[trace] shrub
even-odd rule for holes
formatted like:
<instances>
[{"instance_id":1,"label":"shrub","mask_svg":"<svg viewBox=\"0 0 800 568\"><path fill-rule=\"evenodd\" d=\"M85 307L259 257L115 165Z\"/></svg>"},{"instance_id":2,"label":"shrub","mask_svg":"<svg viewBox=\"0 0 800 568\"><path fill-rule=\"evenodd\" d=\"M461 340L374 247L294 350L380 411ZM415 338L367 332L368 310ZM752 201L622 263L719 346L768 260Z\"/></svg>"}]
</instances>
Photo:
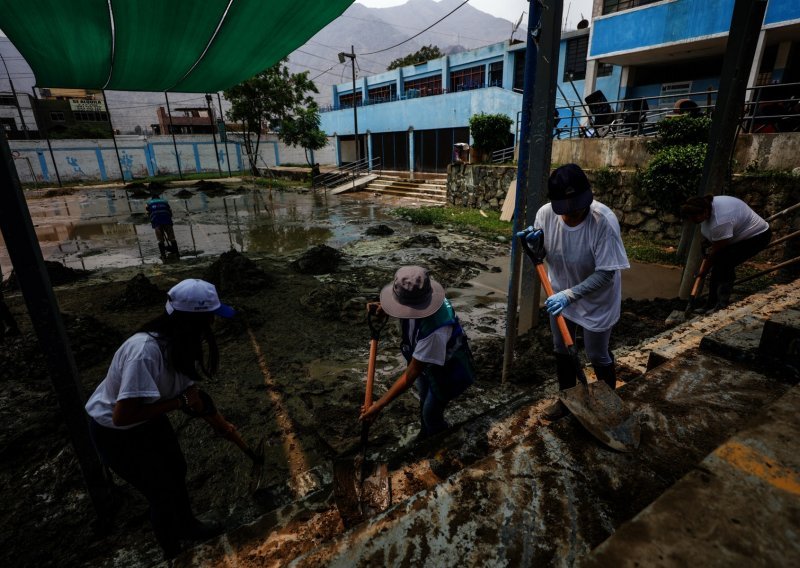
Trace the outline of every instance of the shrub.
<instances>
[{"instance_id":1,"label":"shrub","mask_svg":"<svg viewBox=\"0 0 800 568\"><path fill-rule=\"evenodd\" d=\"M490 154L494 151L508 147L511 140L510 128L513 122L511 118L503 114L490 114L480 113L471 117L469 121L470 131L476 148L485 154Z\"/></svg>"},{"instance_id":2,"label":"shrub","mask_svg":"<svg viewBox=\"0 0 800 568\"><path fill-rule=\"evenodd\" d=\"M650 200L657 207L673 214L678 214L681 204L690 197L697 194L698 187L701 178L708 144L697 144L665 147L657 153L639 179L639 187L644 196Z\"/></svg>"},{"instance_id":3,"label":"shrub","mask_svg":"<svg viewBox=\"0 0 800 568\"><path fill-rule=\"evenodd\" d=\"M694 117L687 115L681 115L666 118L657 123L656 128L657 133L655 139L647 144L647 148L650 153L655 154L667 147L703 144L707 144L709 140L709 132L712 118L706 116Z\"/></svg>"}]
</instances>

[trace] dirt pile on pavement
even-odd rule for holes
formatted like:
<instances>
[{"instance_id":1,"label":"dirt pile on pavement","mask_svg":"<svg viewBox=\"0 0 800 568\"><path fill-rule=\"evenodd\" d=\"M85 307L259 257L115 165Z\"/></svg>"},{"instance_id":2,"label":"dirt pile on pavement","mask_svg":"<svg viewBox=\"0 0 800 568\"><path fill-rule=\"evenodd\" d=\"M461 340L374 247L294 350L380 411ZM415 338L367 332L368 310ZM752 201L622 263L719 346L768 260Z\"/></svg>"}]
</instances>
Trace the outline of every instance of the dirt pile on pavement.
<instances>
[{"instance_id":1,"label":"dirt pile on pavement","mask_svg":"<svg viewBox=\"0 0 800 568\"><path fill-rule=\"evenodd\" d=\"M194 194L190 191L186 189L182 189L174 195L174 196L182 199L186 199L191 198Z\"/></svg>"},{"instance_id":2,"label":"dirt pile on pavement","mask_svg":"<svg viewBox=\"0 0 800 568\"><path fill-rule=\"evenodd\" d=\"M318 245L309 249L297 259L290 264L298 272L305 274L319 275L326 274L336 271L340 261L343 257L343 253L327 245Z\"/></svg>"},{"instance_id":3,"label":"dirt pile on pavement","mask_svg":"<svg viewBox=\"0 0 800 568\"><path fill-rule=\"evenodd\" d=\"M60 263L51 261L45 261L45 266L52 286L57 286L70 283L88 278L91 272L86 270L69 268ZM9 291L15 291L19 289L16 273L13 270L4 285L4 290Z\"/></svg>"},{"instance_id":4,"label":"dirt pile on pavement","mask_svg":"<svg viewBox=\"0 0 800 568\"><path fill-rule=\"evenodd\" d=\"M139 273L127 282L125 290L123 294L113 299L108 303L106 307L111 310L122 309L130 309L151 306L166 301L166 293L153 284L143 273Z\"/></svg>"},{"instance_id":5,"label":"dirt pile on pavement","mask_svg":"<svg viewBox=\"0 0 800 568\"><path fill-rule=\"evenodd\" d=\"M368 228L365 230L364 234L368 236L388 236L394 234L394 230L387 225L383 224L379 224Z\"/></svg>"},{"instance_id":6,"label":"dirt pile on pavement","mask_svg":"<svg viewBox=\"0 0 800 568\"><path fill-rule=\"evenodd\" d=\"M436 235L428 233L421 233L405 240L401 245L405 248L441 248L442 245L440 240Z\"/></svg>"},{"instance_id":7,"label":"dirt pile on pavement","mask_svg":"<svg viewBox=\"0 0 800 568\"><path fill-rule=\"evenodd\" d=\"M274 281L272 276L260 268L251 260L234 249L220 255L219 259L209 266L201 278L215 284L220 295L250 295L273 285Z\"/></svg>"},{"instance_id":8,"label":"dirt pile on pavement","mask_svg":"<svg viewBox=\"0 0 800 568\"><path fill-rule=\"evenodd\" d=\"M229 189L228 186L216 181L200 180L193 185L197 187L198 191L211 195L214 194L227 193Z\"/></svg>"}]
</instances>

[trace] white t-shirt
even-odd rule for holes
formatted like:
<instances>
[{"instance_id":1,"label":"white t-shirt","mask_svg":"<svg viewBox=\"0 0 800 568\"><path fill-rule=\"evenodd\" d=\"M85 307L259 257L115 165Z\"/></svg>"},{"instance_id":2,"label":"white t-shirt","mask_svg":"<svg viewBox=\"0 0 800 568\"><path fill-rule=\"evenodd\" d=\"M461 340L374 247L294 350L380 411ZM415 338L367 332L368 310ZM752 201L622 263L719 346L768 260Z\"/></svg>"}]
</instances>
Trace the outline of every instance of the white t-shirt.
<instances>
[{"instance_id":1,"label":"white t-shirt","mask_svg":"<svg viewBox=\"0 0 800 568\"><path fill-rule=\"evenodd\" d=\"M439 328L428 336L418 341L412 354L412 357L420 362L433 364L441 366L445 364L447 351L447 344L451 337L453 332L453 326L447 325ZM409 320L409 341L413 340L416 328L416 320Z\"/></svg>"},{"instance_id":2,"label":"white t-shirt","mask_svg":"<svg viewBox=\"0 0 800 568\"><path fill-rule=\"evenodd\" d=\"M132 398L142 398L151 403L163 399L175 398L194 382L182 373L174 373L167 368L158 341L147 333L137 333L124 342L114 355L106 376L89 399L85 407L89 415L102 426L120 429L129 429L141 423L120 427L113 424L112 416L114 407L117 401Z\"/></svg>"},{"instance_id":3,"label":"white t-shirt","mask_svg":"<svg viewBox=\"0 0 800 568\"><path fill-rule=\"evenodd\" d=\"M586 218L577 227L570 227L555 213L549 203L540 208L536 216L535 227L543 230L547 270L554 292L559 292L577 285L597 270L616 271L611 284L589 294L567 306L561 313L568 319L591 331L607 331L619 320L621 301L621 279L620 270L629 268L629 263L620 235L619 224L613 212L601 203L593 200Z\"/></svg>"},{"instance_id":4,"label":"white t-shirt","mask_svg":"<svg viewBox=\"0 0 800 568\"><path fill-rule=\"evenodd\" d=\"M700 226L702 235L711 242L731 239L731 244L742 241L762 233L769 229L769 224L752 210L746 203L736 197L728 196L714 196L712 203L711 215L709 219L702 222Z\"/></svg>"}]
</instances>

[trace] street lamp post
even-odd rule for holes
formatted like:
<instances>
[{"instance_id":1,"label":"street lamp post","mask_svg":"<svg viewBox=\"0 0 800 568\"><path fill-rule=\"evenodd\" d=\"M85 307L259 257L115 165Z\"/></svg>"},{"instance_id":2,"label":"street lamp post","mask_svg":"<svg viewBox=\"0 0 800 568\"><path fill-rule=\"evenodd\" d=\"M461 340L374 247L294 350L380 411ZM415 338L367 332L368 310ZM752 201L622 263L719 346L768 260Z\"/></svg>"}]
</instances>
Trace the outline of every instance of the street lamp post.
<instances>
[{"instance_id":1,"label":"street lamp post","mask_svg":"<svg viewBox=\"0 0 800 568\"><path fill-rule=\"evenodd\" d=\"M211 126L211 131L214 144L215 154L215 161L217 165L220 177L224 177L222 171L219 158L219 154L216 137L215 130L215 126L213 116L213 111L211 106L212 100L212 95L206 93L205 97L207 104L209 119Z\"/></svg>"},{"instance_id":2,"label":"street lamp post","mask_svg":"<svg viewBox=\"0 0 800 568\"><path fill-rule=\"evenodd\" d=\"M354 51L354 48L351 44L351 53L341 52L338 54L339 62L344 63L345 58L351 59L352 73L352 92L353 100L354 122L354 130L356 149L356 169L360 160L360 150L357 115L355 71L355 63L356 55Z\"/></svg>"}]
</instances>

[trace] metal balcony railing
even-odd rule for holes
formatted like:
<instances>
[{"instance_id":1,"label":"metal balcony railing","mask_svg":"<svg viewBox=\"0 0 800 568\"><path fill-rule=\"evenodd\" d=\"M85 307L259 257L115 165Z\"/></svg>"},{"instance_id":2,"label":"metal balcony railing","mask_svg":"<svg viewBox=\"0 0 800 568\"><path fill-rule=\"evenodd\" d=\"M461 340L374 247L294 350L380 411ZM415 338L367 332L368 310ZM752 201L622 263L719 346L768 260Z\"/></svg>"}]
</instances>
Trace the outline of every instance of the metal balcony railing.
<instances>
[{"instance_id":1,"label":"metal balcony railing","mask_svg":"<svg viewBox=\"0 0 800 568\"><path fill-rule=\"evenodd\" d=\"M608 101L599 90L582 100L565 98L563 90L557 100L556 111L558 115L552 137L559 139L579 137L583 138L641 136L655 135L657 123L665 118L682 114L698 116L713 114L718 90L702 91ZM758 86L749 90L739 118L740 132L755 133L800 132L800 83Z\"/></svg>"}]
</instances>

